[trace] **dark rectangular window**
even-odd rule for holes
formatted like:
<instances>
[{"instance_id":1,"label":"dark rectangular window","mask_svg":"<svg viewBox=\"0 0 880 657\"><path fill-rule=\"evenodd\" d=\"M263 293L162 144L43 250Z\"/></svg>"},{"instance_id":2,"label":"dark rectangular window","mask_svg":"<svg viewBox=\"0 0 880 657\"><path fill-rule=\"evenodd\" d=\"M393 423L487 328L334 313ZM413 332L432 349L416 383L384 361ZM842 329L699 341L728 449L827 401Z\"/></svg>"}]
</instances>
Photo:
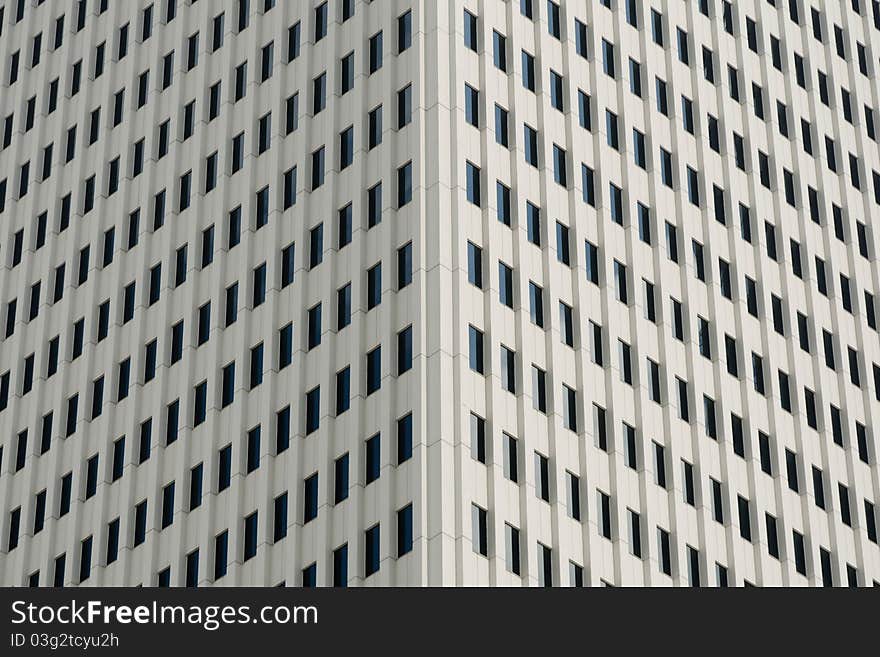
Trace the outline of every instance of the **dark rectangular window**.
<instances>
[{"instance_id":1,"label":"dark rectangular window","mask_svg":"<svg viewBox=\"0 0 880 657\"><path fill-rule=\"evenodd\" d=\"M365 485L371 483L379 478L380 474L380 435L377 434L365 441Z\"/></svg>"},{"instance_id":2,"label":"dark rectangular window","mask_svg":"<svg viewBox=\"0 0 880 657\"><path fill-rule=\"evenodd\" d=\"M348 579L348 546L346 543L333 551L333 587L346 587Z\"/></svg>"},{"instance_id":3,"label":"dark rectangular window","mask_svg":"<svg viewBox=\"0 0 880 657\"><path fill-rule=\"evenodd\" d=\"M138 464L143 463L150 458L152 435L152 418L143 421L140 425L139 448Z\"/></svg>"},{"instance_id":4,"label":"dark rectangular window","mask_svg":"<svg viewBox=\"0 0 880 657\"><path fill-rule=\"evenodd\" d=\"M214 580L218 580L227 574L228 549L228 530L224 530L221 534L215 536L214 547Z\"/></svg>"},{"instance_id":5,"label":"dark rectangular window","mask_svg":"<svg viewBox=\"0 0 880 657\"><path fill-rule=\"evenodd\" d=\"M263 342L251 348L250 353L250 377L249 386L251 390L257 387L262 383L263 377L263 357L264 349Z\"/></svg>"},{"instance_id":6,"label":"dark rectangular window","mask_svg":"<svg viewBox=\"0 0 880 657\"><path fill-rule=\"evenodd\" d=\"M259 468L261 452L260 448L261 442L261 425L257 426L249 430L247 434L246 447L246 454L247 458L246 465L246 473L249 474Z\"/></svg>"},{"instance_id":7,"label":"dark rectangular window","mask_svg":"<svg viewBox=\"0 0 880 657\"><path fill-rule=\"evenodd\" d=\"M412 551L413 543L413 514L412 503L397 511L397 556L399 558Z\"/></svg>"},{"instance_id":8,"label":"dark rectangular window","mask_svg":"<svg viewBox=\"0 0 880 657\"><path fill-rule=\"evenodd\" d=\"M144 500L136 505L135 510L134 535L133 545L138 546L144 542L146 533L147 517L147 500Z\"/></svg>"},{"instance_id":9,"label":"dark rectangular window","mask_svg":"<svg viewBox=\"0 0 880 657\"><path fill-rule=\"evenodd\" d=\"M412 415L409 414L397 420L397 464L399 465L411 458L412 454L413 441L412 432Z\"/></svg>"},{"instance_id":10,"label":"dark rectangular window","mask_svg":"<svg viewBox=\"0 0 880 657\"><path fill-rule=\"evenodd\" d=\"M223 491L229 487L231 482L232 450L231 444L220 449L219 453L218 468L218 493Z\"/></svg>"},{"instance_id":11,"label":"dark rectangular window","mask_svg":"<svg viewBox=\"0 0 880 657\"><path fill-rule=\"evenodd\" d=\"M258 512L254 511L244 519L244 540L243 561L246 561L256 556L258 539L257 533L258 531Z\"/></svg>"},{"instance_id":12,"label":"dark rectangular window","mask_svg":"<svg viewBox=\"0 0 880 657\"><path fill-rule=\"evenodd\" d=\"M320 418L320 388L316 387L306 393L306 435L318 431Z\"/></svg>"},{"instance_id":13,"label":"dark rectangular window","mask_svg":"<svg viewBox=\"0 0 880 657\"><path fill-rule=\"evenodd\" d=\"M118 556L119 540L120 522L119 517L108 523L106 555L105 562L108 565L116 561Z\"/></svg>"},{"instance_id":14,"label":"dark rectangular window","mask_svg":"<svg viewBox=\"0 0 880 657\"><path fill-rule=\"evenodd\" d=\"M364 573L364 577L368 577L379 570L380 562L379 552L380 546L380 529L378 524L365 531Z\"/></svg>"},{"instance_id":15,"label":"dark rectangular window","mask_svg":"<svg viewBox=\"0 0 880 657\"><path fill-rule=\"evenodd\" d=\"M291 420L291 409L289 405L276 413L276 454L280 454L289 447Z\"/></svg>"},{"instance_id":16,"label":"dark rectangular window","mask_svg":"<svg viewBox=\"0 0 880 657\"><path fill-rule=\"evenodd\" d=\"M287 536L288 528L288 496L286 492L275 498L274 503L273 523L274 527L273 536L273 542L278 542Z\"/></svg>"},{"instance_id":17,"label":"dark rectangular window","mask_svg":"<svg viewBox=\"0 0 880 657\"><path fill-rule=\"evenodd\" d=\"M125 445L125 435L113 442L111 481L115 481L122 477L124 465Z\"/></svg>"},{"instance_id":18,"label":"dark rectangular window","mask_svg":"<svg viewBox=\"0 0 880 657\"><path fill-rule=\"evenodd\" d=\"M403 374L411 369L413 356L412 351L412 325L397 333L397 372L398 376Z\"/></svg>"},{"instance_id":19,"label":"dark rectangular window","mask_svg":"<svg viewBox=\"0 0 880 657\"><path fill-rule=\"evenodd\" d=\"M346 453L336 459L334 463L334 504L338 504L348 498L349 492L349 455Z\"/></svg>"},{"instance_id":20,"label":"dark rectangular window","mask_svg":"<svg viewBox=\"0 0 880 657\"><path fill-rule=\"evenodd\" d=\"M199 463L190 470L190 488L189 509L192 510L199 507L201 505L202 495L203 463Z\"/></svg>"},{"instance_id":21,"label":"dark rectangular window","mask_svg":"<svg viewBox=\"0 0 880 657\"><path fill-rule=\"evenodd\" d=\"M175 482L172 482L163 488L162 495L162 509L161 528L163 529L169 526L173 523L174 509L174 504Z\"/></svg>"},{"instance_id":22,"label":"dark rectangular window","mask_svg":"<svg viewBox=\"0 0 880 657\"><path fill-rule=\"evenodd\" d=\"M398 55L411 47L412 42L412 11L408 11L397 18L398 50Z\"/></svg>"},{"instance_id":23,"label":"dark rectangular window","mask_svg":"<svg viewBox=\"0 0 880 657\"><path fill-rule=\"evenodd\" d=\"M308 477L304 480L303 507L303 524L307 523L316 518L318 513L318 474L316 473Z\"/></svg>"}]
</instances>

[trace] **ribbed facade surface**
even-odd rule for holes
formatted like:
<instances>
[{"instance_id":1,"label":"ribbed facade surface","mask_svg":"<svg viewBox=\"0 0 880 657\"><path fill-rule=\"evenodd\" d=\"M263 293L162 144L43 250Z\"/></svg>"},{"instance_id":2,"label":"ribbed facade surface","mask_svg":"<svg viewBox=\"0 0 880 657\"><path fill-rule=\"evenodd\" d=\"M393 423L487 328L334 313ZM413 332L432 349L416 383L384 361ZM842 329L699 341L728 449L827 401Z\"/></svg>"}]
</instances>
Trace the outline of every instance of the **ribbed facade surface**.
<instances>
[{"instance_id":1,"label":"ribbed facade surface","mask_svg":"<svg viewBox=\"0 0 880 657\"><path fill-rule=\"evenodd\" d=\"M415 586L419 585L566 586L867 586L880 582L878 432L880 428L880 340L877 333L880 86L880 5L873 0L328 0L0 0L0 584L11 586Z\"/></svg>"}]
</instances>

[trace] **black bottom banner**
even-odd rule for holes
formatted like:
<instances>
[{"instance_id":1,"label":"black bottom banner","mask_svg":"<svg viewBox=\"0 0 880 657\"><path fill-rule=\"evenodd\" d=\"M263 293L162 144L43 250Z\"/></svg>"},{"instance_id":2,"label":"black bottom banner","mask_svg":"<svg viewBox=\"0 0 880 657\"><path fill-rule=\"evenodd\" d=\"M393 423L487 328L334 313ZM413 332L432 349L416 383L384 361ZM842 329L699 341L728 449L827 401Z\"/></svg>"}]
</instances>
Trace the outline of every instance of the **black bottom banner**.
<instances>
[{"instance_id":1,"label":"black bottom banner","mask_svg":"<svg viewBox=\"0 0 880 657\"><path fill-rule=\"evenodd\" d=\"M849 644L877 651L878 598L869 591L654 589L305 589L283 588L144 589L94 588L66 589L5 589L0 589L0 655L43 654L74 651L100 655L213 654L294 654L302 649L331 655L355 649L360 654L472 654L475 650L519 654L529 649L547 653L652 650L652 654L695 653L738 647L763 654L768 650L809 646L811 654L824 649L842 654Z\"/></svg>"}]
</instances>

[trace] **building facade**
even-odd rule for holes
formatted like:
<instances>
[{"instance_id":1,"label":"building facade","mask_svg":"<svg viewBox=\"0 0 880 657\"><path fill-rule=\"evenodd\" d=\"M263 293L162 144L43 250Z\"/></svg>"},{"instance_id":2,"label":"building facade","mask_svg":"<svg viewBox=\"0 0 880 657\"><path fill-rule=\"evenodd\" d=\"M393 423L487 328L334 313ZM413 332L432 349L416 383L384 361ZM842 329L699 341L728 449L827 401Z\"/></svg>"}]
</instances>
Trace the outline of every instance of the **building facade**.
<instances>
[{"instance_id":1,"label":"building facade","mask_svg":"<svg viewBox=\"0 0 880 657\"><path fill-rule=\"evenodd\" d=\"M878 432L880 428L880 354L876 310L880 160L875 122L880 105L880 5L872 0L578 0L134 0L3 1L0 10L0 584L11 586L360 586L477 585L505 586L865 586L880 582Z\"/></svg>"}]
</instances>

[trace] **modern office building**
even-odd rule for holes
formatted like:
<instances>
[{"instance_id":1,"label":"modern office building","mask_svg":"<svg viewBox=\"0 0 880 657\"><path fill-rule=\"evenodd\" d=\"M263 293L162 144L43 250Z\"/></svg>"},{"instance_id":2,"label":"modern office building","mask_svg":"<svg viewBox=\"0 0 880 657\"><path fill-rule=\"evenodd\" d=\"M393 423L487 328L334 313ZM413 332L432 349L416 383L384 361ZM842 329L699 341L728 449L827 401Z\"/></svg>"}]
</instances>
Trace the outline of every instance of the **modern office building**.
<instances>
[{"instance_id":1,"label":"modern office building","mask_svg":"<svg viewBox=\"0 0 880 657\"><path fill-rule=\"evenodd\" d=\"M878 538L880 401L878 310L880 4L874 0L152 0L0 0L0 584L15 586L135 585L860 586L880 582Z\"/></svg>"}]
</instances>

